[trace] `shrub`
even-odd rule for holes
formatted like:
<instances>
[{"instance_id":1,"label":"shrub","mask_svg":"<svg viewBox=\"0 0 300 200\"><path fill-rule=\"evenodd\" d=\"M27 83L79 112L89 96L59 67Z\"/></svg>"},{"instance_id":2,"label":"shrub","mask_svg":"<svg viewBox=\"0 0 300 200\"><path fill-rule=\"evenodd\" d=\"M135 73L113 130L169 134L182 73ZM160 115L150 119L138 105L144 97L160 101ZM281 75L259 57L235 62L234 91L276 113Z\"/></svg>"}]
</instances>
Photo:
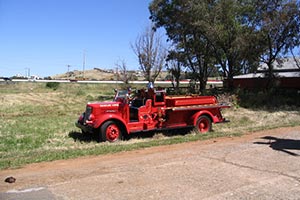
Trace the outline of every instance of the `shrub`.
<instances>
[{"instance_id":1,"label":"shrub","mask_svg":"<svg viewBox=\"0 0 300 200\"><path fill-rule=\"evenodd\" d=\"M80 90L77 91L76 95L79 96L84 96L86 94L85 91L80 89Z\"/></svg>"},{"instance_id":2,"label":"shrub","mask_svg":"<svg viewBox=\"0 0 300 200\"><path fill-rule=\"evenodd\" d=\"M47 82L46 85L46 87L54 90L57 90L60 84L59 82Z\"/></svg>"},{"instance_id":3,"label":"shrub","mask_svg":"<svg viewBox=\"0 0 300 200\"><path fill-rule=\"evenodd\" d=\"M86 100L89 101L93 101L94 99L94 97L90 95L87 95Z\"/></svg>"},{"instance_id":4,"label":"shrub","mask_svg":"<svg viewBox=\"0 0 300 200\"><path fill-rule=\"evenodd\" d=\"M288 106L289 107L299 107L300 105L300 95L297 90L285 89L278 90L280 89L272 91L239 91L238 98L239 96L239 100L238 102L240 106L247 108L272 108L272 109L276 108L280 108Z\"/></svg>"}]
</instances>

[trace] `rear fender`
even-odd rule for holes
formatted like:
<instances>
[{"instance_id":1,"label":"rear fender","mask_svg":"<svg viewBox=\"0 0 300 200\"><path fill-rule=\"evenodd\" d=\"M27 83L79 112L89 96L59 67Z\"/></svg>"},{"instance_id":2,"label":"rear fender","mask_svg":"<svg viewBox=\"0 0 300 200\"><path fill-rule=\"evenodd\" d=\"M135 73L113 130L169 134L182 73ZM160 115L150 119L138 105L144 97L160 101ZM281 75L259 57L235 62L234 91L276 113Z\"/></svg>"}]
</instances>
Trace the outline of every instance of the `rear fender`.
<instances>
[{"instance_id":1,"label":"rear fender","mask_svg":"<svg viewBox=\"0 0 300 200\"><path fill-rule=\"evenodd\" d=\"M212 113L206 110L202 110L204 111L200 111L196 113L192 116L193 125L196 126L197 121L200 116L205 115L209 117L212 121L214 123L216 122L215 118L212 114Z\"/></svg>"}]
</instances>

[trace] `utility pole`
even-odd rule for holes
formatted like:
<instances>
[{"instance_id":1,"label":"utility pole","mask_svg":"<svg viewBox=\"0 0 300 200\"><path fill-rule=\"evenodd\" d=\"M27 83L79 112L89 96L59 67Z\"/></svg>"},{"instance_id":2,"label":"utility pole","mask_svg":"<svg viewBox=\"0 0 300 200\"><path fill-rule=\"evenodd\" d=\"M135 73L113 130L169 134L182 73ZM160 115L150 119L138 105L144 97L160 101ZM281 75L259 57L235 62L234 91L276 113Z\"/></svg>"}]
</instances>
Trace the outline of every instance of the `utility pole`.
<instances>
[{"instance_id":1,"label":"utility pole","mask_svg":"<svg viewBox=\"0 0 300 200\"><path fill-rule=\"evenodd\" d=\"M69 69L71 66L72 65L67 65L68 70L67 71L67 77L70 77Z\"/></svg>"},{"instance_id":2,"label":"utility pole","mask_svg":"<svg viewBox=\"0 0 300 200\"><path fill-rule=\"evenodd\" d=\"M25 75L28 79L30 76L30 68L25 68Z\"/></svg>"},{"instance_id":3,"label":"utility pole","mask_svg":"<svg viewBox=\"0 0 300 200\"><path fill-rule=\"evenodd\" d=\"M86 57L85 54L85 50L83 50L83 80L85 77L85 61Z\"/></svg>"}]
</instances>

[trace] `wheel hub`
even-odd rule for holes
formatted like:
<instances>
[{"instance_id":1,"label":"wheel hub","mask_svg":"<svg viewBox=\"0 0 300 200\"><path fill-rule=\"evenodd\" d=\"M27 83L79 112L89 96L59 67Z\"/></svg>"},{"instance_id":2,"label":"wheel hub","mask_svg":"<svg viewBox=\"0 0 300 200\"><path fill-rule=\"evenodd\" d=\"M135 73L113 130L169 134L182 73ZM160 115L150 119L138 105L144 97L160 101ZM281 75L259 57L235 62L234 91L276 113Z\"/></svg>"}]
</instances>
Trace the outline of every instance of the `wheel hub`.
<instances>
[{"instance_id":1,"label":"wheel hub","mask_svg":"<svg viewBox=\"0 0 300 200\"><path fill-rule=\"evenodd\" d=\"M110 141L114 141L118 139L120 133L118 127L115 125L111 125L107 128L106 135L108 140Z\"/></svg>"}]
</instances>

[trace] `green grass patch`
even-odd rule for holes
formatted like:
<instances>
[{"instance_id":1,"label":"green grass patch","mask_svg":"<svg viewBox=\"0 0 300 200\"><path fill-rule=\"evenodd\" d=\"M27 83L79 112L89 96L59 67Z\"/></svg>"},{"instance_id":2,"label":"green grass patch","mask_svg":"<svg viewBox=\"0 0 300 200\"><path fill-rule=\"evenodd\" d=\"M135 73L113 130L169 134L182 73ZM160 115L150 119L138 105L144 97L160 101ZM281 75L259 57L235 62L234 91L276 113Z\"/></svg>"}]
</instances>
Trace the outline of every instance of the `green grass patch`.
<instances>
[{"instance_id":1,"label":"green grass patch","mask_svg":"<svg viewBox=\"0 0 300 200\"><path fill-rule=\"evenodd\" d=\"M20 167L30 163L80 157L81 156L106 154L124 151L128 151L162 145L168 145L192 141L205 140L218 137L232 137L239 136L250 131L256 131L286 126L295 126L300 125L300 110L292 108L283 110L278 109L274 110L263 110L239 108L235 107L223 110L223 115L232 121L230 123L213 125L213 132L206 134L198 134L194 131L183 135L180 131L172 134L157 133L152 136L146 137L142 136L138 137L133 137L127 141L122 141L115 143L97 143L93 137L86 136L81 134L74 124L80 114L83 112L88 101L102 101L113 100L115 85L103 84L93 84L61 83L56 90L47 88L45 83L37 83L29 82L27 83L18 83L6 85L0 85L0 100L1 104L0 111L0 169Z\"/></svg>"}]
</instances>

